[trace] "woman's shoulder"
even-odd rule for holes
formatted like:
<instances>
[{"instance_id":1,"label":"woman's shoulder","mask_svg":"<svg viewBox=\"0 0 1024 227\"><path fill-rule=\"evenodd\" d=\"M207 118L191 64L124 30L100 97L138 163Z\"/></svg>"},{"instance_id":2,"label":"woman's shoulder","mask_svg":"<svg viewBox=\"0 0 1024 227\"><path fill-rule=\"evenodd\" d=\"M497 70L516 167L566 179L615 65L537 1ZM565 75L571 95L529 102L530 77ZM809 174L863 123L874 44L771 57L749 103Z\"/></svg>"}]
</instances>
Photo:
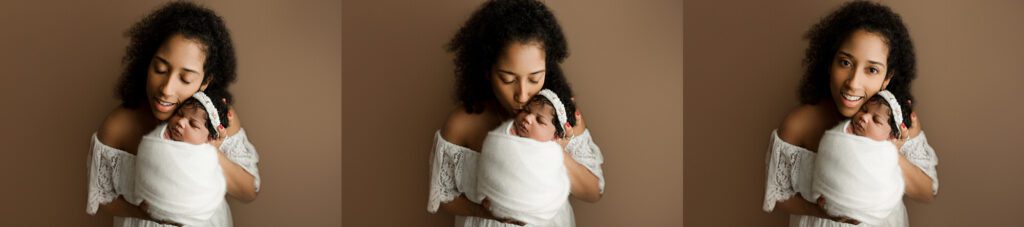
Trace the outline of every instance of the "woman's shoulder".
<instances>
[{"instance_id":1,"label":"woman's shoulder","mask_svg":"<svg viewBox=\"0 0 1024 227\"><path fill-rule=\"evenodd\" d=\"M441 136L448 142L459 145L465 145L470 141L483 138L484 135L493 128L500 124L501 118L494 113L488 110L478 113L470 113L460 106L451 111L440 131Z\"/></svg>"},{"instance_id":2,"label":"woman's shoulder","mask_svg":"<svg viewBox=\"0 0 1024 227\"><path fill-rule=\"evenodd\" d=\"M829 110L830 106L825 106L828 104L801 104L790 111L783 120L778 129L778 134L779 138L791 144L803 147L811 143L808 141L816 140L823 132L831 127L835 122L834 112Z\"/></svg>"},{"instance_id":3,"label":"woman's shoulder","mask_svg":"<svg viewBox=\"0 0 1024 227\"><path fill-rule=\"evenodd\" d=\"M119 106L111 111L106 117L97 132L97 136L101 143L114 148L125 150L134 138L140 138L144 133L140 124L141 120L141 114L140 110Z\"/></svg>"}]
</instances>

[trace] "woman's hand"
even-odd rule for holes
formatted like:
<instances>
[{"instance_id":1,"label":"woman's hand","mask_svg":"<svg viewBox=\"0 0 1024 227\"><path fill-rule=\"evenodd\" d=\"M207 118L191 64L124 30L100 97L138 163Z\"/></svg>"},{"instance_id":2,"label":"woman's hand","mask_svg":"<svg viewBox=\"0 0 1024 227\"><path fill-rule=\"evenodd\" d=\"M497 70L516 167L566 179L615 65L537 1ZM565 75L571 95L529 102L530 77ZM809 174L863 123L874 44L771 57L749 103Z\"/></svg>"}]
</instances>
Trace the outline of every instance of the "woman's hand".
<instances>
[{"instance_id":1,"label":"woman's hand","mask_svg":"<svg viewBox=\"0 0 1024 227\"><path fill-rule=\"evenodd\" d=\"M162 224L166 225L183 226L182 224L170 221L171 220L159 220L152 217L148 210L149 210L148 204L143 200L139 205L139 207L145 215L146 219Z\"/></svg>"},{"instance_id":2,"label":"woman's hand","mask_svg":"<svg viewBox=\"0 0 1024 227\"><path fill-rule=\"evenodd\" d=\"M859 221L843 216L832 216L827 214L825 207L826 199L822 196L817 199L817 205L828 219L838 222L851 224L854 225L859 225L860 223Z\"/></svg>"},{"instance_id":3,"label":"woman's hand","mask_svg":"<svg viewBox=\"0 0 1024 227\"><path fill-rule=\"evenodd\" d=\"M490 203L489 199L485 197L481 202L481 206L485 207L484 211L488 213L487 214L482 216L486 216L486 218L493 219L502 222L502 223L511 224L522 226L523 226L527 223L524 222L509 218L500 218L493 215L493 213L490 213Z\"/></svg>"}]
</instances>

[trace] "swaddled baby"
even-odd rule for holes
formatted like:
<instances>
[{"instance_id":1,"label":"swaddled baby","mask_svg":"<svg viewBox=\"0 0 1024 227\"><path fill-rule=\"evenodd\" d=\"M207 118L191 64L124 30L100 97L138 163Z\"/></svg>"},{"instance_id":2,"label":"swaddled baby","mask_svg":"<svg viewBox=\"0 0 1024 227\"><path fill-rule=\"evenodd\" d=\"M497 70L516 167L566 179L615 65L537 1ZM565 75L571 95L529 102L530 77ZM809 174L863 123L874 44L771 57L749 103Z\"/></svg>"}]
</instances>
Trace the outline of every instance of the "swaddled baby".
<instances>
[{"instance_id":1,"label":"swaddled baby","mask_svg":"<svg viewBox=\"0 0 1024 227\"><path fill-rule=\"evenodd\" d=\"M148 206L147 212L155 219L169 221L182 224L186 226L192 226L203 223L211 217L223 201L226 190L226 184L218 159L218 150L209 143L219 138L219 130L227 126L226 116L227 108L225 101L218 96L209 96L202 92L197 92L193 97L185 100L167 122L159 125L156 129L145 136L140 144L136 159L135 200L135 204L145 201Z\"/></svg>"},{"instance_id":2,"label":"swaddled baby","mask_svg":"<svg viewBox=\"0 0 1024 227\"><path fill-rule=\"evenodd\" d=\"M490 132L484 142L478 164L479 168L477 183L478 198L470 198L478 201L487 198L490 202L490 210L496 217L513 219L533 225L561 225L548 222L566 205L570 190L570 182L565 168L563 148L555 140L563 137L572 130L571 126L575 124L575 116L568 116L565 112L575 112L575 107L571 102L563 106L562 99L551 90L544 89L530 101L514 119L505 122L495 130Z\"/></svg>"},{"instance_id":3,"label":"swaddled baby","mask_svg":"<svg viewBox=\"0 0 1024 227\"><path fill-rule=\"evenodd\" d=\"M904 190L904 184L901 170L898 163L899 154L896 143L905 136L905 126L911 112L908 105L902 105L890 91L883 90L869 99L851 119L842 122L834 128L827 131L821 140L816 158L810 201L816 201L819 196L824 196L827 200L823 206L830 215L848 217L870 225L877 225L883 220L901 203Z\"/></svg>"}]
</instances>

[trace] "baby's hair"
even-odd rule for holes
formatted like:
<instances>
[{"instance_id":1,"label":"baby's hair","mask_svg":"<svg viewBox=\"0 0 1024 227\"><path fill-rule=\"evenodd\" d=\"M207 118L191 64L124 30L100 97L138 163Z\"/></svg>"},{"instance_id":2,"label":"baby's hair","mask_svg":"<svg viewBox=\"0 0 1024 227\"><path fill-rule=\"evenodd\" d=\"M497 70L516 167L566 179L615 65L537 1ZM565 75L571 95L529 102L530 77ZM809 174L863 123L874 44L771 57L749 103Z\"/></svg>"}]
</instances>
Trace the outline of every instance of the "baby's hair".
<instances>
[{"instance_id":1,"label":"baby's hair","mask_svg":"<svg viewBox=\"0 0 1024 227\"><path fill-rule=\"evenodd\" d=\"M551 90L559 97L565 108L567 120L571 126L575 127L577 123L577 120L575 115L576 109L574 102L571 100L571 96L564 95L565 91L561 92L555 90ZM556 132L555 133L556 137L565 137L567 132L563 129L565 122L560 122L553 108L552 109L552 124L555 125ZM544 96L539 94L534 96L528 103L539 102L546 105L553 106L550 100L549 100Z\"/></svg>"},{"instance_id":2,"label":"baby's hair","mask_svg":"<svg viewBox=\"0 0 1024 227\"><path fill-rule=\"evenodd\" d=\"M889 113L890 120L887 122L891 129L890 135L894 137L898 137L899 129L900 131L899 125L896 124L892 115L892 108L886 100L880 95L876 94L869 99L864 105L879 103L888 108L887 113ZM902 115L903 122L901 122L909 128L912 125L911 122L910 116L913 111L911 105L910 101L904 97L895 96L900 106L902 111L901 115Z\"/></svg>"},{"instance_id":3,"label":"baby's hair","mask_svg":"<svg viewBox=\"0 0 1024 227\"><path fill-rule=\"evenodd\" d=\"M221 125L226 129L229 125L229 121L227 117L228 108L231 101L231 95L227 93L217 92L204 93L209 97L218 113L218 116L221 120ZM209 132L209 136L214 139L217 139L213 136L217 134L217 126L213 125L211 120L209 118L209 112L200 101L193 97L190 97L184 101L177 111L182 111L186 108L194 108L204 111L203 116L205 120L205 125Z\"/></svg>"}]
</instances>

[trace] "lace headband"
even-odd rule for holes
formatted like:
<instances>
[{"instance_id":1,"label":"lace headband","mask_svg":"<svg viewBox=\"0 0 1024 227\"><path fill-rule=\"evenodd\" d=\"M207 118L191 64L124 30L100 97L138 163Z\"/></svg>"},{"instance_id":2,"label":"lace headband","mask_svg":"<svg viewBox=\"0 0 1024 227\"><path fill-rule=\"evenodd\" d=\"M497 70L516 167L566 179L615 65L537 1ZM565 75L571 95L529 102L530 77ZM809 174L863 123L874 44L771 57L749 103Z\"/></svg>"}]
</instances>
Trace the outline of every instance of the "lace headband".
<instances>
[{"instance_id":1,"label":"lace headband","mask_svg":"<svg viewBox=\"0 0 1024 227\"><path fill-rule=\"evenodd\" d=\"M214 106L212 101L206 94L201 91L195 93L192 97L198 100L204 107L209 116L208 116L212 125L218 129L222 127L218 111ZM214 130L214 137L218 137L218 130Z\"/></svg>"},{"instance_id":2,"label":"lace headband","mask_svg":"<svg viewBox=\"0 0 1024 227\"><path fill-rule=\"evenodd\" d=\"M903 122L902 109L894 95L890 91L886 90L882 90L876 94L883 97L885 101L889 104L889 106L892 111L892 118L895 122L898 128L897 136L901 138L902 134L902 130L905 125Z\"/></svg>"},{"instance_id":3,"label":"lace headband","mask_svg":"<svg viewBox=\"0 0 1024 227\"><path fill-rule=\"evenodd\" d=\"M569 125L567 118L566 112L565 108L563 104L555 93L548 89L542 89L538 94L542 95L548 99L552 104L555 110L558 120L564 124L562 125L556 125L564 131Z\"/></svg>"}]
</instances>

